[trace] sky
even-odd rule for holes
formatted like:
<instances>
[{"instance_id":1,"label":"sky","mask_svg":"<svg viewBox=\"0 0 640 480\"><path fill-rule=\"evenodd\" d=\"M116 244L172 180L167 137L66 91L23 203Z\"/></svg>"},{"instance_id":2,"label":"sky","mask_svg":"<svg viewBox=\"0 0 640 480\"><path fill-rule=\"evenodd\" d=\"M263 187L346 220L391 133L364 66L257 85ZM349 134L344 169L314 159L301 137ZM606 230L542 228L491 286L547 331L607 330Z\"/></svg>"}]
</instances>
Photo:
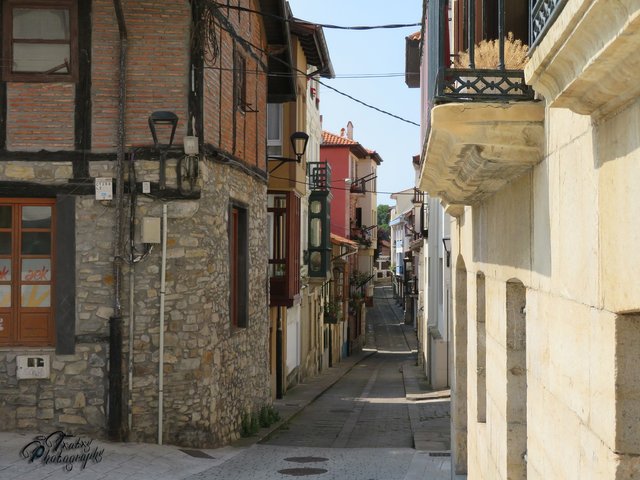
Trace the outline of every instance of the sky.
<instances>
[{"instance_id":1,"label":"sky","mask_svg":"<svg viewBox=\"0 0 640 480\"><path fill-rule=\"evenodd\" d=\"M329 85L366 103L417 123L420 123L419 88L408 88L404 80L405 58L405 37L420 30L420 26L397 29L382 29L366 31L340 30L323 28L336 79L320 79ZM320 112L323 117L323 129L338 135L350 120L354 126L354 139L367 148L378 152L383 161L378 170L377 186L378 190L378 204L394 204L388 194L414 187L413 156L420 153L420 127L398 120L363 106L322 86L320 92ZM422 0L400 0L393 2L385 0L289 0L294 17L316 23L348 26L420 23L422 8ZM402 74L387 78L340 78L341 76L383 74Z\"/></svg>"}]
</instances>

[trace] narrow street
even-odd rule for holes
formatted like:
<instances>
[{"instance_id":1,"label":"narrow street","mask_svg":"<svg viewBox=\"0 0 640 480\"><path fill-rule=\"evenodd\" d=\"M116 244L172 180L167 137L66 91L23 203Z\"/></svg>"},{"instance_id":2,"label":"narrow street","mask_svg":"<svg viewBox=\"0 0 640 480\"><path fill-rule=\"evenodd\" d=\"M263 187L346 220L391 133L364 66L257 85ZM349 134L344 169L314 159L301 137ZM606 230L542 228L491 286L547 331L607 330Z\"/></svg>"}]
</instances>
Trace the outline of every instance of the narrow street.
<instances>
[{"instance_id":1,"label":"narrow street","mask_svg":"<svg viewBox=\"0 0 640 480\"><path fill-rule=\"evenodd\" d=\"M400 309L394 303L390 286L378 286L376 290L374 306L367 311L367 349L372 353L355 366L343 377L306 408L261 443L242 451L225 462L189 478L195 479L282 479L291 476L324 479L393 480L450 479L448 448L448 423L449 399L407 401L403 371L416 363L416 339L412 328L403 325ZM438 416L440 422L434 426L434 435L426 432L427 440L444 439L431 443L435 448L414 450L414 436L425 439L425 432L414 432L411 427L418 428ZM444 424L447 431L442 435Z\"/></svg>"}]
</instances>

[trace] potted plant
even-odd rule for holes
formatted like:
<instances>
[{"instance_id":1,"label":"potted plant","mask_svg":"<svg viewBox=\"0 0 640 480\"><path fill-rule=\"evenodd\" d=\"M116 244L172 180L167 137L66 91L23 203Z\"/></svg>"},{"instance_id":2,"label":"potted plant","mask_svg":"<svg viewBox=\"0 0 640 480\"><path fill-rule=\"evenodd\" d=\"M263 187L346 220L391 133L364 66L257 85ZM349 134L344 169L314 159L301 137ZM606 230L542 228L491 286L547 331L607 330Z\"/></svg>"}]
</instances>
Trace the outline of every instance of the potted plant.
<instances>
[{"instance_id":1,"label":"potted plant","mask_svg":"<svg viewBox=\"0 0 640 480\"><path fill-rule=\"evenodd\" d=\"M510 70L522 70L528 59L528 46L520 40L516 40L512 32L509 32L504 42L504 55L505 69ZM497 69L499 62L499 50L500 42L496 39L492 40L483 40L474 46L474 61L476 69ZM469 69L469 52L468 51L459 52L454 62L454 68L459 69Z\"/></svg>"},{"instance_id":2,"label":"potted plant","mask_svg":"<svg viewBox=\"0 0 640 480\"><path fill-rule=\"evenodd\" d=\"M474 69L498 70L499 66L499 55L500 43L498 39L492 40L483 40L474 46ZM516 40L510 31L504 41L504 69L509 70L522 70L528 60L528 46L520 40ZM469 85L462 91L468 93L474 92L479 93L501 93L499 89L489 86L493 82L496 86L503 81L502 77L494 77L482 76L482 82L479 88L481 92ZM469 50L459 52L454 61L454 69L468 70L470 62ZM475 80L476 77L460 77L463 84ZM488 88L483 88L482 83L490 87Z\"/></svg>"},{"instance_id":3,"label":"potted plant","mask_svg":"<svg viewBox=\"0 0 640 480\"><path fill-rule=\"evenodd\" d=\"M339 322L342 315L342 302L335 300L330 300L325 302L323 309L324 323L335 324Z\"/></svg>"}]
</instances>

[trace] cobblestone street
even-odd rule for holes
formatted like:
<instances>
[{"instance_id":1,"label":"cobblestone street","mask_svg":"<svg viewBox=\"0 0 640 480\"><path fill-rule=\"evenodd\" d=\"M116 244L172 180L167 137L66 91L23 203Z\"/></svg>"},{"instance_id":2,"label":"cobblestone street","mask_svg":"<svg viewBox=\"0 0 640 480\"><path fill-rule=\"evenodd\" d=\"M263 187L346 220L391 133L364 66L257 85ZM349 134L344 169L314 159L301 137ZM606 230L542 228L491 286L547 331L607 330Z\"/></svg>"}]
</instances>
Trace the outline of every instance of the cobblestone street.
<instances>
[{"instance_id":1,"label":"cobblestone street","mask_svg":"<svg viewBox=\"0 0 640 480\"><path fill-rule=\"evenodd\" d=\"M367 310L367 344L363 353L348 358L308 382L296 386L274 404L284 419L275 430L262 430L256 435L221 449L193 450L147 444L97 442L104 451L101 462L68 472L56 465L29 464L19 457L19 451L30 439L30 435L5 433L0 434L0 479L57 480L61 479L206 480L280 480L292 477L344 480L440 480L451 479L449 449L449 392L430 392L426 390L422 368L416 366L416 340L414 330L402 322L402 312L393 299L390 286L377 286L373 306Z\"/></svg>"}]
</instances>

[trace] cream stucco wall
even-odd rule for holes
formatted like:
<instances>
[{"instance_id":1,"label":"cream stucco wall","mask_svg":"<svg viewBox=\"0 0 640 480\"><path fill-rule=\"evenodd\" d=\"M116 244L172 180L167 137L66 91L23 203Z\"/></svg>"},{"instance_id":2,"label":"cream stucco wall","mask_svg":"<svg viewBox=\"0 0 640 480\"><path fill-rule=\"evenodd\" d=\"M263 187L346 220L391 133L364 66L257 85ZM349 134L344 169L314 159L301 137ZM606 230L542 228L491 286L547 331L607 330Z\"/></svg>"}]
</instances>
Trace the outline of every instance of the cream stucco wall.
<instances>
[{"instance_id":1,"label":"cream stucco wall","mask_svg":"<svg viewBox=\"0 0 640 480\"><path fill-rule=\"evenodd\" d=\"M640 99L615 115L599 121L558 108L547 108L545 124L546 145L544 159L528 173L515 180L481 203L465 209L464 215L452 222L452 240L466 268L467 290L467 365L458 364L455 369L466 368L467 381L468 479L507 479L508 462L514 463L513 425L507 425L508 398L527 405L527 478L552 479L640 478L640 437L637 426L640 420L640 381L635 373L640 356L640 348L629 348L630 339L639 336L640 322L635 314L640 310L640 192L636 181L640 177ZM512 352L507 341L507 281L517 279L526 287L526 370L518 373L507 361ZM486 423L478 422L477 330L476 274L485 274L486 322ZM507 392L509 375L526 375L526 391Z\"/></svg>"}]
</instances>

